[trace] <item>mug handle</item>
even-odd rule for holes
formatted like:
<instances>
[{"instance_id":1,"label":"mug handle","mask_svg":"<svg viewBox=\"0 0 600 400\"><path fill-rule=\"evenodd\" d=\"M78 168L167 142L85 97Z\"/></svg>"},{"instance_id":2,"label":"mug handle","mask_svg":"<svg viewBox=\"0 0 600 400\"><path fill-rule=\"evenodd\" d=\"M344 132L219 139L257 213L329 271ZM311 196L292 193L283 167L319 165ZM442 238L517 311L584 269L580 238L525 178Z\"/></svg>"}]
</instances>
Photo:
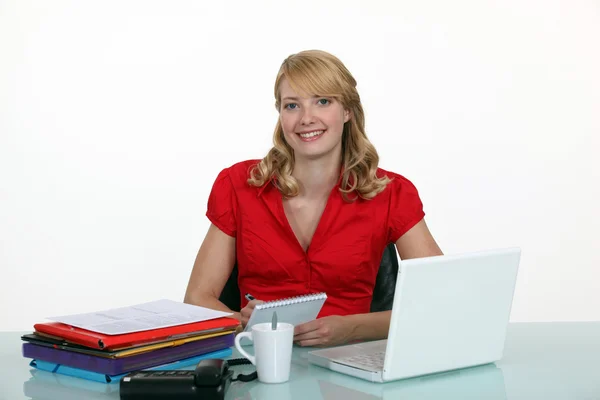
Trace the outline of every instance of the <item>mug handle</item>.
<instances>
[{"instance_id":1,"label":"mug handle","mask_svg":"<svg viewBox=\"0 0 600 400\"><path fill-rule=\"evenodd\" d=\"M253 341L252 334L251 332L243 332L236 335L235 340L235 345L236 349L254 365L256 366L256 360L255 356L249 354L244 350L243 350L241 345L240 344L240 340L244 337L248 338L251 341Z\"/></svg>"}]
</instances>

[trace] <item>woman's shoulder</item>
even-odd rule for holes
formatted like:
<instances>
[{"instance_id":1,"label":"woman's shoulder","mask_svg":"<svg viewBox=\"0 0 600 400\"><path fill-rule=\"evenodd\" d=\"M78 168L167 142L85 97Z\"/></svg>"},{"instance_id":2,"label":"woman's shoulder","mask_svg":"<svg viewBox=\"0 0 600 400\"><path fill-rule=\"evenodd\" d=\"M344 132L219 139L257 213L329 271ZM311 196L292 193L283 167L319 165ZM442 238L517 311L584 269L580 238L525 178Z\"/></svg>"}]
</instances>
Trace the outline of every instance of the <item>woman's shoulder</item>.
<instances>
[{"instance_id":1,"label":"woman's shoulder","mask_svg":"<svg viewBox=\"0 0 600 400\"><path fill-rule=\"evenodd\" d=\"M250 159L248 160L240 161L233 164L229 166L224 168L223 171L227 171L229 174L238 175L240 174L248 176L251 169L261 161L260 159Z\"/></svg>"},{"instance_id":2,"label":"woman's shoulder","mask_svg":"<svg viewBox=\"0 0 600 400\"><path fill-rule=\"evenodd\" d=\"M228 179L234 187L246 186L247 181L250 176L250 172L254 166L255 166L262 160L258 159L251 159L237 162L229 166L222 169L217 176L217 180Z\"/></svg>"},{"instance_id":3,"label":"woman's shoulder","mask_svg":"<svg viewBox=\"0 0 600 400\"><path fill-rule=\"evenodd\" d=\"M393 188L399 188L403 187L408 188L416 188L412 181L405 176L395 172L378 167L376 174L378 178L386 177L390 179L390 182L388 183L388 187Z\"/></svg>"}]
</instances>

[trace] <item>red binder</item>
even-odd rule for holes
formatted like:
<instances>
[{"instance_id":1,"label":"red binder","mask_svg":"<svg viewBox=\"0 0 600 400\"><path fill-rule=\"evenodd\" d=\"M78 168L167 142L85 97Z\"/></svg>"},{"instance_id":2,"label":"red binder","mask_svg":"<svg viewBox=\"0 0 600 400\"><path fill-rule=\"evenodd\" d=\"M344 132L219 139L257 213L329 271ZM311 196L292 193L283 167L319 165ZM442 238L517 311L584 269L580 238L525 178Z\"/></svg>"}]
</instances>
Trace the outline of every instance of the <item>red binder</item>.
<instances>
[{"instance_id":1,"label":"red binder","mask_svg":"<svg viewBox=\"0 0 600 400\"><path fill-rule=\"evenodd\" d=\"M144 331L113 335L108 335L83 329L58 322L40 323L34 325L36 332L62 338L70 342L93 348L104 350L116 350L141 345L145 345L153 343L196 335L235 330L240 323L237 319L225 317L204 321Z\"/></svg>"}]
</instances>

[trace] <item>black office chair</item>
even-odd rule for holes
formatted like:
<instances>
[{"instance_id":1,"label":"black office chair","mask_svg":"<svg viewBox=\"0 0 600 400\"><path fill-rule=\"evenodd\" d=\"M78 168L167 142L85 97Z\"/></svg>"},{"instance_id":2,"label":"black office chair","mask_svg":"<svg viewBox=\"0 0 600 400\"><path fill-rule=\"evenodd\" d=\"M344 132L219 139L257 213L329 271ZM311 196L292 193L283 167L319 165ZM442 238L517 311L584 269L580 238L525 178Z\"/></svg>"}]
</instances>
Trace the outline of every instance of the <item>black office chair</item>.
<instances>
[{"instance_id":1,"label":"black office chair","mask_svg":"<svg viewBox=\"0 0 600 400\"><path fill-rule=\"evenodd\" d=\"M392 243L387 246L384 251L377 276L373 292L373 296L370 309L371 312L392 310L395 288L399 265L395 245ZM235 265L230 276L221 293L219 300L233 311L240 311L241 305L240 293L238 285L238 272L237 265Z\"/></svg>"}]
</instances>

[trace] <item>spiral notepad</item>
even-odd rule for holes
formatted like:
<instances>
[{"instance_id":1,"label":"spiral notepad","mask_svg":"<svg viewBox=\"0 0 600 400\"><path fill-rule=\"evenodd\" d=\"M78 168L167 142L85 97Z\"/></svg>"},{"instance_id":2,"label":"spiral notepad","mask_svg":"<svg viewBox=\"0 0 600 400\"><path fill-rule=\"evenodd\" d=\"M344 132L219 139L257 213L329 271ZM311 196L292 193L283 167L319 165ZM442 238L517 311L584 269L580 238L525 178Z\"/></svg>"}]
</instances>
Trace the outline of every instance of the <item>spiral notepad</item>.
<instances>
[{"instance_id":1,"label":"spiral notepad","mask_svg":"<svg viewBox=\"0 0 600 400\"><path fill-rule=\"evenodd\" d=\"M319 313L327 297L325 292L300 296L271 301L256 305L246 326L245 331L248 331L253 325L261 323L271 322L274 310L277 312L277 318L278 322L282 322L289 323L295 326L315 319Z\"/></svg>"}]
</instances>

